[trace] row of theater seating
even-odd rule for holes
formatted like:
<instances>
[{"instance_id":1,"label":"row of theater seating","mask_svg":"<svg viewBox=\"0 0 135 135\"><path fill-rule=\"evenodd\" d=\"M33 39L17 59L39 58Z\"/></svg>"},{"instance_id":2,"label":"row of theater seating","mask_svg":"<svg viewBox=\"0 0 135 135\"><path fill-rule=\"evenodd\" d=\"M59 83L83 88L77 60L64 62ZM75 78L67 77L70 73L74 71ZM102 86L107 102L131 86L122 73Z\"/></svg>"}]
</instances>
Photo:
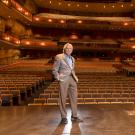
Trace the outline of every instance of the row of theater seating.
<instances>
[{"instance_id":1,"label":"row of theater seating","mask_svg":"<svg viewBox=\"0 0 135 135\"><path fill-rule=\"evenodd\" d=\"M10 74L1 74L0 83L0 101L1 105L19 105L24 101L26 100L39 90L41 88L42 88L45 83L46 78L38 75L26 75Z\"/></svg>"},{"instance_id":2,"label":"row of theater seating","mask_svg":"<svg viewBox=\"0 0 135 135\"><path fill-rule=\"evenodd\" d=\"M135 100L135 98L122 98L118 97L120 98L77 98L77 104L134 104ZM30 103L28 104L29 106L46 105L57 105L59 104L58 99L59 98L47 98L49 99L43 98L35 98L34 101L34 103ZM70 102L71 101L67 98L66 104L69 104Z\"/></svg>"},{"instance_id":3,"label":"row of theater seating","mask_svg":"<svg viewBox=\"0 0 135 135\"><path fill-rule=\"evenodd\" d=\"M20 60L16 63L9 65L0 67L0 105L7 104L3 102L7 102L8 105L20 105L37 93L41 89L46 85L47 85L48 81L46 80L50 80L52 77L47 73L48 67L45 63L47 63L47 60L43 59L39 59L41 60Z\"/></svg>"},{"instance_id":4,"label":"row of theater seating","mask_svg":"<svg viewBox=\"0 0 135 135\"><path fill-rule=\"evenodd\" d=\"M134 105L135 99L135 78L133 77L129 77L121 75L119 75L116 73L92 73L86 73L80 74L82 73L78 74L79 78L78 89L78 104L105 104L124 103L133 103ZM58 89L59 91L58 83L56 82L52 82L50 86L48 86L48 88L44 90L44 92L39 95L39 98L35 98L33 103L28 104L31 106L34 105L58 105L58 96L59 98ZM67 97L67 104L69 103L69 99ZM94 78L94 82L93 80Z\"/></svg>"}]
</instances>

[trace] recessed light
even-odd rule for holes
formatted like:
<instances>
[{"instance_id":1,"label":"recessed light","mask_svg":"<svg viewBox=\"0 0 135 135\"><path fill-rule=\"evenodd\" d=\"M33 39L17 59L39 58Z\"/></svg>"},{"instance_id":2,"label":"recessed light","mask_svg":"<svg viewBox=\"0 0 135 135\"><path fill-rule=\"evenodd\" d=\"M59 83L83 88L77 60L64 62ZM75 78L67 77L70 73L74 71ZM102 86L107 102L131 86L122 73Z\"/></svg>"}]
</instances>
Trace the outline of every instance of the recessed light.
<instances>
[{"instance_id":1,"label":"recessed light","mask_svg":"<svg viewBox=\"0 0 135 135\"><path fill-rule=\"evenodd\" d=\"M129 6L133 7L135 5L133 3Z\"/></svg>"},{"instance_id":2,"label":"recessed light","mask_svg":"<svg viewBox=\"0 0 135 135\"><path fill-rule=\"evenodd\" d=\"M71 6L70 2L69 4L68 2L68 6Z\"/></svg>"},{"instance_id":3,"label":"recessed light","mask_svg":"<svg viewBox=\"0 0 135 135\"><path fill-rule=\"evenodd\" d=\"M82 23L82 20L80 20L76 21L80 24Z\"/></svg>"},{"instance_id":4,"label":"recessed light","mask_svg":"<svg viewBox=\"0 0 135 135\"><path fill-rule=\"evenodd\" d=\"M35 21L39 21L39 18L37 17L33 19L37 20Z\"/></svg>"},{"instance_id":5,"label":"recessed light","mask_svg":"<svg viewBox=\"0 0 135 135\"><path fill-rule=\"evenodd\" d=\"M88 7L88 4L86 4L85 7Z\"/></svg>"},{"instance_id":6,"label":"recessed light","mask_svg":"<svg viewBox=\"0 0 135 135\"><path fill-rule=\"evenodd\" d=\"M61 2L59 2L58 5L61 5Z\"/></svg>"},{"instance_id":7,"label":"recessed light","mask_svg":"<svg viewBox=\"0 0 135 135\"><path fill-rule=\"evenodd\" d=\"M124 26L127 26L129 24L126 22L125 21Z\"/></svg>"},{"instance_id":8,"label":"recessed light","mask_svg":"<svg viewBox=\"0 0 135 135\"><path fill-rule=\"evenodd\" d=\"M26 44L29 45L31 43L28 41L26 41Z\"/></svg>"},{"instance_id":9,"label":"recessed light","mask_svg":"<svg viewBox=\"0 0 135 135\"><path fill-rule=\"evenodd\" d=\"M60 20L60 23L65 23L65 21L64 20Z\"/></svg>"},{"instance_id":10,"label":"recessed light","mask_svg":"<svg viewBox=\"0 0 135 135\"><path fill-rule=\"evenodd\" d=\"M43 42L39 45L43 46L47 45Z\"/></svg>"},{"instance_id":11,"label":"recessed light","mask_svg":"<svg viewBox=\"0 0 135 135\"><path fill-rule=\"evenodd\" d=\"M48 19L48 22L52 22L52 19Z\"/></svg>"}]
</instances>

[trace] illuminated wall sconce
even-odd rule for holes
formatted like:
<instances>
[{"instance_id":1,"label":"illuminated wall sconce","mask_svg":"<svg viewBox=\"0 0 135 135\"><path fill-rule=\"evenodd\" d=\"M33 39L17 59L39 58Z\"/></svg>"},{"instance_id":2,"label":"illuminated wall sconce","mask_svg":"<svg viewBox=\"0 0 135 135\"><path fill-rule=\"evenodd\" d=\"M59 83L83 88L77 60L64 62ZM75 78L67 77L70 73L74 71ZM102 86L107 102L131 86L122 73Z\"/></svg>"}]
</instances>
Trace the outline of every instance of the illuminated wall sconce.
<instances>
[{"instance_id":1,"label":"illuminated wall sconce","mask_svg":"<svg viewBox=\"0 0 135 135\"><path fill-rule=\"evenodd\" d=\"M23 9L20 7L17 9L22 12Z\"/></svg>"},{"instance_id":2,"label":"illuminated wall sconce","mask_svg":"<svg viewBox=\"0 0 135 135\"><path fill-rule=\"evenodd\" d=\"M25 15L28 15L30 13L26 12L25 11Z\"/></svg>"},{"instance_id":3,"label":"illuminated wall sconce","mask_svg":"<svg viewBox=\"0 0 135 135\"><path fill-rule=\"evenodd\" d=\"M70 5L72 4L68 3L68 7L72 6Z\"/></svg>"},{"instance_id":4,"label":"illuminated wall sconce","mask_svg":"<svg viewBox=\"0 0 135 135\"><path fill-rule=\"evenodd\" d=\"M48 19L48 22L52 22L52 19Z\"/></svg>"},{"instance_id":5,"label":"illuminated wall sconce","mask_svg":"<svg viewBox=\"0 0 135 135\"><path fill-rule=\"evenodd\" d=\"M135 49L135 45L133 45L132 48Z\"/></svg>"},{"instance_id":6,"label":"illuminated wall sconce","mask_svg":"<svg viewBox=\"0 0 135 135\"><path fill-rule=\"evenodd\" d=\"M82 22L82 20L78 20L77 23L81 24Z\"/></svg>"},{"instance_id":7,"label":"illuminated wall sconce","mask_svg":"<svg viewBox=\"0 0 135 135\"><path fill-rule=\"evenodd\" d=\"M85 7L88 8L88 4L86 4Z\"/></svg>"},{"instance_id":8,"label":"illuminated wall sconce","mask_svg":"<svg viewBox=\"0 0 135 135\"><path fill-rule=\"evenodd\" d=\"M27 40L25 44L27 45L30 45L30 42L28 41Z\"/></svg>"},{"instance_id":9,"label":"illuminated wall sconce","mask_svg":"<svg viewBox=\"0 0 135 135\"><path fill-rule=\"evenodd\" d=\"M125 21L124 26L127 26L129 24L126 22Z\"/></svg>"},{"instance_id":10,"label":"illuminated wall sconce","mask_svg":"<svg viewBox=\"0 0 135 135\"><path fill-rule=\"evenodd\" d=\"M18 40L14 42L17 44L20 44L20 40Z\"/></svg>"},{"instance_id":11,"label":"illuminated wall sconce","mask_svg":"<svg viewBox=\"0 0 135 135\"><path fill-rule=\"evenodd\" d=\"M40 19L38 17L34 17L34 20L39 21Z\"/></svg>"},{"instance_id":12,"label":"illuminated wall sconce","mask_svg":"<svg viewBox=\"0 0 135 135\"><path fill-rule=\"evenodd\" d=\"M65 21L64 20L60 20L60 23L65 23Z\"/></svg>"},{"instance_id":13,"label":"illuminated wall sconce","mask_svg":"<svg viewBox=\"0 0 135 135\"><path fill-rule=\"evenodd\" d=\"M9 4L9 1L7 0L2 0L3 3L7 5Z\"/></svg>"},{"instance_id":14,"label":"illuminated wall sconce","mask_svg":"<svg viewBox=\"0 0 135 135\"><path fill-rule=\"evenodd\" d=\"M4 39L8 41L10 41L10 37L8 36L7 35Z\"/></svg>"},{"instance_id":15,"label":"illuminated wall sconce","mask_svg":"<svg viewBox=\"0 0 135 135\"><path fill-rule=\"evenodd\" d=\"M60 7L61 3L61 2L59 2L58 4Z\"/></svg>"},{"instance_id":16,"label":"illuminated wall sconce","mask_svg":"<svg viewBox=\"0 0 135 135\"><path fill-rule=\"evenodd\" d=\"M43 42L39 44L42 46L46 46L47 45Z\"/></svg>"}]
</instances>

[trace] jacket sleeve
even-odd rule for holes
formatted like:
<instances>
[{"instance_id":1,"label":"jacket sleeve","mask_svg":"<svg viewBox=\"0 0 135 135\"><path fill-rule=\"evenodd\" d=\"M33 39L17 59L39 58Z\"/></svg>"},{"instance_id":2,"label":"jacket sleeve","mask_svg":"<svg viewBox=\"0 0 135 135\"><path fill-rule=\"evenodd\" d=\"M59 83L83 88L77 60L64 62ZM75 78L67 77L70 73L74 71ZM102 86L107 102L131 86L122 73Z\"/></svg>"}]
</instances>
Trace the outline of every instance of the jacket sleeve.
<instances>
[{"instance_id":1,"label":"jacket sleeve","mask_svg":"<svg viewBox=\"0 0 135 135\"><path fill-rule=\"evenodd\" d=\"M59 60L58 56L56 56L55 59L53 66L53 71L52 72L54 76L55 79L59 81L59 74L60 62L60 58Z\"/></svg>"}]
</instances>

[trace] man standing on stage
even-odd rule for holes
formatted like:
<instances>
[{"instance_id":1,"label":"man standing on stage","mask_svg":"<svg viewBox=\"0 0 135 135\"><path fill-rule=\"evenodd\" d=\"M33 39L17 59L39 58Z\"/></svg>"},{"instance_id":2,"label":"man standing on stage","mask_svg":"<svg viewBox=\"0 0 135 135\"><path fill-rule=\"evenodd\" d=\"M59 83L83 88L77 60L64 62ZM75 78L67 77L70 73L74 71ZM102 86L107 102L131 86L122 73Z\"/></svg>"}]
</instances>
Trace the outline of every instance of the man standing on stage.
<instances>
[{"instance_id":1,"label":"man standing on stage","mask_svg":"<svg viewBox=\"0 0 135 135\"><path fill-rule=\"evenodd\" d=\"M62 120L61 121L62 124L67 124L68 122L66 116L67 118L66 105L66 100L68 94L70 100L72 113L71 120L74 121L79 122L83 122L77 116L77 85L78 79L76 75L75 76L74 65L75 61L71 54L73 50L73 48L72 44L68 43L66 43L63 48L63 53L61 54L56 55L54 64L53 69L53 74L55 78L59 83L59 104L61 115Z\"/></svg>"}]
</instances>

